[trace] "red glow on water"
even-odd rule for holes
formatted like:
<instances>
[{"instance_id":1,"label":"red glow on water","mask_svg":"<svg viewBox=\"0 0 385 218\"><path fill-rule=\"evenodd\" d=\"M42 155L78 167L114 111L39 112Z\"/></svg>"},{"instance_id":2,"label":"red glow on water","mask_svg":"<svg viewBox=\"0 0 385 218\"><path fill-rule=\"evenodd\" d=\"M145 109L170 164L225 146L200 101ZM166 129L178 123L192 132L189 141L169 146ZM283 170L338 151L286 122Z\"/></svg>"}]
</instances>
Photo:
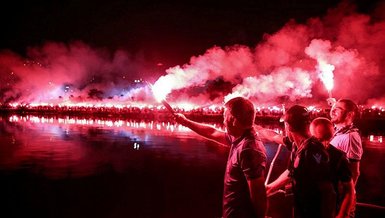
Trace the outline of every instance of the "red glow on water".
<instances>
[{"instance_id":1,"label":"red glow on water","mask_svg":"<svg viewBox=\"0 0 385 218\"><path fill-rule=\"evenodd\" d=\"M8 105L13 109L21 108L29 110L40 110L42 111L47 110L51 110L59 112L62 111L79 111L90 112L100 110L106 110L112 112L128 111L136 109L140 110L150 110L154 112L161 112L167 109L163 104L152 104L140 103L140 102L132 104L106 103L96 103L78 102L80 103L64 102L59 104L47 103L31 103L27 104L23 103L15 102ZM190 102L180 102L169 105L178 112L191 112L195 110L201 110L205 113L221 113L223 108L222 105L216 105L200 106Z\"/></svg>"},{"instance_id":2,"label":"red glow on water","mask_svg":"<svg viewBox=\"0 0 385 218\"><path fill-rule=\"evenodd\" d=\"M383 143L383 136L379 135L380 136L374 135L369 135L368 138L370 142L379 143Z\"/></svg>"},{"instance_id":3,"label":"red glow on water","mask_svg":"<svg viewBox=\"0 0 385 218\"><path fill-rule=\"evenodd\" d=\"M83 118L70 117L58 118L35 116L31 115L23 116L13 115L9 117L9 121L17 123L20 122L27 123L48 124L63 125L67 126L74 125L86 126L101 127L131 129L142 129L148 131L173 132L175 131L182 132L191 132L191 130L184 126L174 122L147 121L122 120L110 119ZM219 129L223 130L223 126L220 124L213 124L213 126Z\"/></svg>"}]
</instances>

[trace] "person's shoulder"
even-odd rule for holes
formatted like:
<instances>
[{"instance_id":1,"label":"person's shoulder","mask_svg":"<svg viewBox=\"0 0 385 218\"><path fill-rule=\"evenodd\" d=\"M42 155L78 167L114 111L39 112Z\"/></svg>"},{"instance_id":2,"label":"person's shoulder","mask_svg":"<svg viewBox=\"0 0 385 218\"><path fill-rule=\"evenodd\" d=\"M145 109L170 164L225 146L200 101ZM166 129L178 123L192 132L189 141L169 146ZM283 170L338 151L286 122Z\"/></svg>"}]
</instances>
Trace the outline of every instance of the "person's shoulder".
<instances>
[{"instance_id":1,"label":"person's shoulder","mask_svg":"<svg viewBox=\"0 0 385 218\"><path fill-rule=\"evenodd\" d=\"M264 145L260 138L258 137L252 137L248 138L245 138L245 140L242 144L243 149L245 149L249 148L256 149L261 150L259 149L264 149Z\"/></svg>"},{"instance_id":2,"label":"person's shoulder","mask_svg":"<svg viewBox=\"0 0 385 218\"><path fill-rule=\"evenodd\" d=\"M328 153L333 156L340 157L345 157L346 159L346 154L342 151L339 149L335 147L331 144L329 144L329 146L327 148Z\"/></svg>"},{"instance_id":3,"label":"person's shoulder","mask_svg":"<svg viewBox=\"0 0 385 218\"><path fill-rule=\"evenodd\" d=\"M360 132L359 128L352 124L350 125L349 125L343 128L341 132L341 134L360 134Z\"/></svg>"},{"instance_id":4,"label":"person's shoulder","mask_svg":"<svg viewBox=\"0 0 385 218\"><path fill-rule=\"evenodd\" d=\"M343 152L335 147L331 144L329 144L327 148L328 151L334 153L343 153Z\"/></svg>"},{"instance_id":5,"label":"person's shoulder","mask_svg":"<svg viewBox=\"0 0 385 218\"><path fill-rule=\"evenodd\" d=\"M310 137L310 138L306 140L306 142L305 146L307 149L314 150L324 150L325 148L323 144L318 140L314 137Z\"/></svg>"},{"instance_id":6,"label":"person's shoulder","mask_svg":"<svg viewBox=\"0 0 385 218\"><path fill-rule=\"evenodd\" d=\"M307 140L305 146L304 144L304 148L306 156L320 155L320 156L324 157L328 156L328 153L325 147L320 141L313 137L311 137L311 138Z\"/></svg>"},{"instance_id":7,"label":"person's shoulder","mask_svg":"<svg viewBox=\"0 0 385 218\"><path fill-rule=\"evenodd\" d=\"M239 148L242 153L245 152L255 152L266 155L266 150L264 145L262 141L257 137L245 137L240 144Z\"/></svg>"}]
</instances>

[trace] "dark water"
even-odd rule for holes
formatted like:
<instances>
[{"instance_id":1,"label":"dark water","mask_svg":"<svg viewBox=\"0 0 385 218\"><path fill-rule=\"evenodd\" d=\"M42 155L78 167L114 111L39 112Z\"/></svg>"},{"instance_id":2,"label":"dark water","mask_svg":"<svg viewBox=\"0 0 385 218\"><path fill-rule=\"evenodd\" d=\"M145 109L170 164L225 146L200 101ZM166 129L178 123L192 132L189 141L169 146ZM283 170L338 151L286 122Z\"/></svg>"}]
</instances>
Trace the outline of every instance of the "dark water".
<instances>
[{"instance_id":1,"label":"dark water","mask_svg":"<svg viewBox=\"0 0 385 218\"><path fill-rule=\"evenodd\" d=\"M61 217L65 218L88 217L112 218L131 217L220 217L223 177L224 169L228 151L202 138L185 128L168 123L70 118L45 118L30 116L20 117L13 116L0 118L0 177L1 217ZM385 205L385 173L383 168L385 161L385 145L378 136L373 136L365 142L365 153L362 163L362 173L358 185L358 201L378 205ZM284 169L288 153L284 148L275 164L271 179L275 178ZM371 217L379 214L378 210L363 207L359 209L359 217ZM269 160L274 156L277 146L266 143Z\"/></svg>"}]
</instances>

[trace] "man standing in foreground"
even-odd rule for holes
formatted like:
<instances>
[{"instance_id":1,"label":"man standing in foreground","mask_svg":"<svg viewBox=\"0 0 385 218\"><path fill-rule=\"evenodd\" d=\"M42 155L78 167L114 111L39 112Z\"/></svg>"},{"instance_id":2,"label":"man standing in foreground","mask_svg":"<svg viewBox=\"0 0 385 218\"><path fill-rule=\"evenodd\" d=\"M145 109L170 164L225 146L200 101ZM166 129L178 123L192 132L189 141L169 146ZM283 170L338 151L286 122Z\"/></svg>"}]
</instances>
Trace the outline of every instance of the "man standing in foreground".
<instances>
[{"instance_id":1,"label":"man standing in foreground","mask_svg":"<svg viewBox=\"0 0 385 218\"><path fill-rule=\"evenodd\" d=\"M345 153L349 161L349 167L352 173L352 177L354 185L356 185L358 178L360 174L360 162L363 152L362 144L360 134L358 128L355 127L353 123L359 114L357 105L352 101L348 99L341 99L335 102L330 112L331 121L335 124L335 132L330 144L337 148ZM354 203L351 209L349 216L354 218L355 214L355 202L356 198L355 194L356 192L354 190Z\"/></svg>"},{"instance_id":2,"label":"man standing in foreground","mask_svg":"<svg viewBox=\"0 0 385 218\"><path fill-rule=\"evenodd\" d=\"M224 181L223 204L223 218L235 217L249 218L253 217L264 218L266 210L266 191L264 183L265 179L266 153L264 146L254 131L253 127L255 118L255 108L251 101L241 97L237 97L228 101L224 106L224 124L226 131L222 131L212 126L196 122L188 119L183 114L175 114L175 120L179 123L189 128L200 135L221 145L228 146L230 149L226 167Z\"/></svg>"}]
</instances>

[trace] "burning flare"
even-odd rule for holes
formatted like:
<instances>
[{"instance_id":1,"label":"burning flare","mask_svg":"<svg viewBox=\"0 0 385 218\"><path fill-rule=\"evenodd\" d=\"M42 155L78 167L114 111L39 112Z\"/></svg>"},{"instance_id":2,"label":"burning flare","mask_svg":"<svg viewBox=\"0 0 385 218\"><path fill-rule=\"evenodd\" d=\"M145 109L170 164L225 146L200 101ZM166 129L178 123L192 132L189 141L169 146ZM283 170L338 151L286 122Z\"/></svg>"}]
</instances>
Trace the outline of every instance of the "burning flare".
<instances>
[{"instance_id":1,"label":"burning flare","mask_svg":"<svg viewBox=\"0 0 385 218\"><path fill-rule=\"evenodd\" d=\"M161 102L166 99L167 95L172 91L172 80L168 80L167 78L169 77L161 77L154 83L156 84L152 85L150 83L150 87L154 96L154 97L157 102Z\"/></svg>"},{"instance_id":2,"label":"burning flare","mask_svg":"<svg viewBox=\"0 0 385 218\"><path fill-rule=\"evenodd\" d=\"M318 60L318 68L320 72L319 76L324 85L328 92L329 96L329 98L332 98L331 92L334 86L334 76L333 72L335 68L333 65L329 64L322 60Z\"/></svg>"},{"instance_id":3,"label":"burning flare","mask_svg":"<svg viewBox=\"0 0 385 218\"><path fill-rule=\"evenodd\" d=\"M159 102L163 104L167 110L173 114L176 112L174 110L169 103L165 100L167 95L168 94L172 91L171 90L170 86L166 85L168 84L163 82L167 80L161 80L161 79L166 77L162 77L154 84L157 84L157 86L151 84L147 82L147 83L151 90L157 102Z\"/></svg>"}]
</instances>

